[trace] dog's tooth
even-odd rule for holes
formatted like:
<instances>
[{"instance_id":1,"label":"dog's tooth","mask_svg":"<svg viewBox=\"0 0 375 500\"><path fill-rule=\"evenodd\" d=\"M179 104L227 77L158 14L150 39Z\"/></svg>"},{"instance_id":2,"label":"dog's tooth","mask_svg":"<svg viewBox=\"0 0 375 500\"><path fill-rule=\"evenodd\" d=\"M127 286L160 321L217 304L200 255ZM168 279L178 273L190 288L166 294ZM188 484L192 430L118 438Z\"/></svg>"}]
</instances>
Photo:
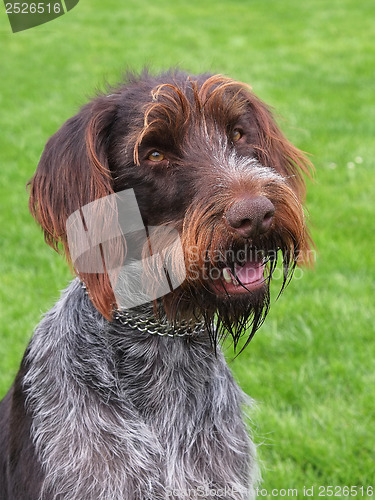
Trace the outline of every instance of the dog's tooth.
<instances>
[{"instance_id":1,"label":"dog's tooth","mask_svg":"<svg viewBox=\"0 0 375 500\"><path fill-rule=\"evenodd\" d=\"M229 269L230 268L224 268L223 271L223 276L226 283L232 283L232 275Z\"/></svg>"}]
</instances>

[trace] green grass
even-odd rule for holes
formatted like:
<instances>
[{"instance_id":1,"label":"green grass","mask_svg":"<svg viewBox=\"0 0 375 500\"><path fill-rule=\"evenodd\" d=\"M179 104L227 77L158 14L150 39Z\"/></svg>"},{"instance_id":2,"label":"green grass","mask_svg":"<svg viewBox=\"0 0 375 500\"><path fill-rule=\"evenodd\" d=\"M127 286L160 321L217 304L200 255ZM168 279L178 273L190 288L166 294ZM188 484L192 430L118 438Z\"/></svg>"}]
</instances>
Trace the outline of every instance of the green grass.
<instances>
[{"instance_id":1,"label":"green grass","mask_svg":"<svg viewBox=\"0 0 375 500\"><path fill-rule=\"evenodd\" d=\"M304 271L303 279L295 280L271 309L267 321L245 352L230 365L242 387L258 402L252 425L263 465L264 489L296 488L302 497L302 488L322 485L345 486L374 484L375 386L374 294L375 290L374 213L375 185L375 47L374 0L306 0L222 0L158 2L82 0L72 11L51 23L13 35L2 6L0 12L1 63L0 68L0 150L1 172L0 197L0 390L3 395L12 382L24 350L42 311L49 309L70 277L65 263L46 246L28 211L25 185L35 169L45 141L106 80L117 83L126 67L138 70L147 63L154 71L176 65L194 72L212 70L252 84L254 91L276 109L284 132L302 149L309 152L317 170L315 184L309 183L307 204L319 256L314 271Z\"/></svg>"}]
</instances>

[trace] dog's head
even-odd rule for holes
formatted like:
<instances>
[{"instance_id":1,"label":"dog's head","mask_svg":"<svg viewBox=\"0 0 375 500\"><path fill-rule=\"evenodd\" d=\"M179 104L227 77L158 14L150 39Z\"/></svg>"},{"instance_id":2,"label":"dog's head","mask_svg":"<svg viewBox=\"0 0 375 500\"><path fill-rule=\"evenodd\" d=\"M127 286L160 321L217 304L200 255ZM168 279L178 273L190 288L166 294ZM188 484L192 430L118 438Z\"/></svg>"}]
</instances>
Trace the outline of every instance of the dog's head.
<instances>
[{"instance_id":1,"label":"dog's head","mask_svg":"<svg viewBox=\"0 0 375 500\"><path fill-rule=\"evenodd\" d=\"M123 192L132 192L145 228L153 228L152 253L163 255L163 264L170 290L157 301L171 320L205 318L208 325L217 317L216 333L230 330L236 341L246 324L252 322L250 338L262 322L269 306L269 286L277 261L281 256L284 273L283 286L288 282L296 265L308 262L311 241L306 225L302 206L305 190L303 176L310 171L310 162L280 132L268 108L253 94L248 86L219 75L190 76L181 72L170 72L154 78L145 72L141 77L129 77L126 84L94 99L63 125L48 141L31 184L30 210L43 229L47 243L57 250L63 249L68 257L72 257L72 244L68 239L67 221L72 221L72 214L83 215L86 206L95 206L96 233L94 240L105 243L105 250L99 245L100 269L81 267L72 259L73 268L87 287L93 304L109 320L120 305L114 284L122 282L119 276L120 263L133 251L135 236L131 245L125 231L115 231L117 237L105 234L109 227L122 227L116 200ZM146 280L157 282L154 270L144 265ZM143 253L151 248L148 237L140 244ZM109 268L117 270L111 275Z\"/></svg>"}]
</instances>

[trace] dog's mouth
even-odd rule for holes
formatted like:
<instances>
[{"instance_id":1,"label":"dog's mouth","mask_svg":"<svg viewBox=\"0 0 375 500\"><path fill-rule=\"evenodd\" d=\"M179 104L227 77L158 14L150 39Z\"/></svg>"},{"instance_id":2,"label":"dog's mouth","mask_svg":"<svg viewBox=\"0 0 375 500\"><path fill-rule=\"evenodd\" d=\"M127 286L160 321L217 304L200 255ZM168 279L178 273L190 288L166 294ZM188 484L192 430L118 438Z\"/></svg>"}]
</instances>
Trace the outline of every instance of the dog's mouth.
<instances>
[{"instance_id":1,"label":"dog's mouth","mask_svg":"<svg viewBox=\"0 0 375 500\"><path fill-rule=\"evenodd\" d=\"M243 265L235 264L233 270L226 266L222 271L222 283L225 283L225 291L232 293L242 293L256 289L264 283L264 266L263 262L253 261L246 261Z\"/></svg>"},{"instance_id":2,"label":"dog's mouth","mask_svg":"<svg viewBox=\"0 0 375 500\"><path fill-rule=\"evenodd\" d=\"M220 265L220 273L218 277L212 281L212 286L215 292L219 295L231 295L246 294L254 291L264 286L266 281L265 274L266 258L264 252L258 251L253 255L247 255L246 258L239 261L230 261Z\"/></svg>"}]
</instances>

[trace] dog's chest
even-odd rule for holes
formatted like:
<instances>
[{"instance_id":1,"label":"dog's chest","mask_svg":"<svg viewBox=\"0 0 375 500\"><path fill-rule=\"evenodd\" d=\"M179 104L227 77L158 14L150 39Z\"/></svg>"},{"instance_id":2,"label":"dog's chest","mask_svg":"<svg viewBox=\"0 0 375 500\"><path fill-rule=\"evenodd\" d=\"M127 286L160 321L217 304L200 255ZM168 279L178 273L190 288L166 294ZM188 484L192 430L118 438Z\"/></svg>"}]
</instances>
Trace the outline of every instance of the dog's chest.
<instances>
[{"instance_id":1,"label":"dog's chest","mask_svg":"<svg viewBox=\"0 0 375 500\"><path fill-rule=\"evenodd\" d=\"M215 357L207 341L153 337L103 326L101 319L96 326L92 317L83 320L84 307L78 303L81 313L79 325L69 306L69 293L44 319L35 333L28 356L29 369L25 379L29 408L32 415L32 437L38 458L44 465L45 478L42 498L64 500L83 498L87 500L109 499L114 500L159 500L167 498L168 491L181 491L181 498L187 490L203 491L208 488L231 488L232 493L224 498L239 500L249 497L243 493L248 486L249 470L252 462L251 447L241 416L242 393L234 381L220 351Z\"/></svg>"}]
</instances>

